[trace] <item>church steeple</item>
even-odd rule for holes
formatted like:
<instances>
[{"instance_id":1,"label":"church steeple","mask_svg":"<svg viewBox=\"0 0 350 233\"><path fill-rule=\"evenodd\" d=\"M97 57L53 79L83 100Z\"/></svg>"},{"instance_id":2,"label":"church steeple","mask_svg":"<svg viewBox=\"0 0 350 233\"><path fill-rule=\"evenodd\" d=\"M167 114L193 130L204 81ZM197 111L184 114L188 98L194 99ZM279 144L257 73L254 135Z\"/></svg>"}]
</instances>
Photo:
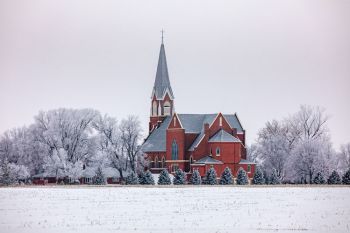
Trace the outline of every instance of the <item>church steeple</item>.
<instances>
[{"instance_id":1,"label":"church steeple","mask_svg":"<svg viewBox=\"0 0 350 233\"><path fill-rule=\"evenodd\" d=\"M151 101L151 107L150 128L151 132L159 123L163 121L166 116L171 116L174 112L174 95L170 83L169 76L165 51L163 40L163 30L162 33L162 43L161 43L159 56L156 74L155 80L152 92Z\"/></svg>"},{"instance_id":2,"label":"church steeple","mask_svg":"<svg viewBox=\"0 0 350 233\"><path fill-rule=\"evenodd\" d=\"M157 70L152 95L156 96L157 100L159 100L163 99L166 93L168 93L170 98L174 100L174 97L170 83L168 71L164 45L163 40L161 46L159 56Z\"/></svg>"}]
</instances>

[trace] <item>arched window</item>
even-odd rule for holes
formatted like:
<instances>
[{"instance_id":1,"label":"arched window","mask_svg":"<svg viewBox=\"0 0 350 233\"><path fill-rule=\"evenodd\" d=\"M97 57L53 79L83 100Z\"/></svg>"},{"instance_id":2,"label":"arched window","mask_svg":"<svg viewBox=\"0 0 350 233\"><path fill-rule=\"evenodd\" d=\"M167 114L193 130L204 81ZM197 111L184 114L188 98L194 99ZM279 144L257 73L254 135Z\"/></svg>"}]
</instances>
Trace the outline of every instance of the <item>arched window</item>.
<instances>
[{"instance_id":1,"label":"arched window","mask_svg":"<svg viewBox=\"0 0 350 233\"><path fill-rule=\"evenodd\" d=\"M170 116L171 114L171 105L169 101L166 101L164 104L164 115L166 116Z\"/></svg>"},{"instance_id":2,"label":"arched window","mask_svg":"<svg viewBox=\"0 0 350 233\"><path fill-rule=\"evenodd\" d=\"M162 168L165 168L166 164L165 166L165 157L163 155L162 162Z\"/></svg>"},{"instance_id":3,"label":"arched window","mask_svg":"<svg viewBox=\"0 0 350 233\"><path fill-rule=\"evenodd\" d=\"M157 103L155 100L153 103L152 111L152 115L155 116L157 115Z\"/></svg>"},{"instance_id":4,"label":"arched window","mask_svg":"<svg viewBox=\"0 0 350 233\"><path fill-rule=\"evenodd\" d=\"M190 156L190 164L194 163L193 162L193 158L194 157Z\"/></svg>"},{"instance_id":5,"label":"arched window","mask_svg":"<svg viewBox=\"0 0 350 233\"><path fill-rule=\"evenodd\" d=\"M154 168L158 168L158 156L156 156L155 159L154 164Z\"/></svg>"},{"instance_id":6,"label":"arched window","mask_svg":"<svg viewBox=\"0 0 350 233\"><path fill-rule=\"evenodd\" d=\"M172 144L172 160L178 160L178 146L175 140L174 140Z\"/></svg>"},{"instance_id":7,"label":"arched window","mask_svg":"<svg viewBox=\"0 0 350 233\"><path fill-rule=\"evenodd\" d=\"M251 165L248 165L247 168L247 172L250 173L251 173Z\"/></svg>"},{"instance_id":8,"label":"arched window","mask_svg":"<svg viewBox=\"0 0 350 233\"><path fill-rule=\"evenodd\" d=\"M218 146L216 149L216 156L220 156L220 148Z\"/></svg>"}]
</instances>

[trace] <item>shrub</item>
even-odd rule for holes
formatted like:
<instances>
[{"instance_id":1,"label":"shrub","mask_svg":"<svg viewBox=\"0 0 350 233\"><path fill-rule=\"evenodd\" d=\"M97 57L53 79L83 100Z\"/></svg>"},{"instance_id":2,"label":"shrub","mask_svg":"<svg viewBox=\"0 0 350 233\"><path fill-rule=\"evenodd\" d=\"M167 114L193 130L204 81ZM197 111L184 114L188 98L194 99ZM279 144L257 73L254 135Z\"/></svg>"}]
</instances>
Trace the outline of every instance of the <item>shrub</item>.
<instances>
[{"instance_id":1,"label":"shrub","mask_svg":"<svg viewBox=\"0 0 350 233\"><path fill-rule=\"evenodd\" d=\"M231 170L229 167L226 167L223 172L220 179L219 183L222 185L226 185L233 184L233 178Z\"/></svg>"},{"instance_id":2,"label":"shrub","mask_svg":"<svg viewBox=\"0 0 350 233\"><path fill-rule=\"evenodd\" d=\"M281 181L277 174L277 170L275 169L273 169L270 179L270 184L274 185L279 184L281 184Z\"/></svg>"},{"instance_id":3,"label":"shrub","mask_svg":"<svg viewBox=\"0 0 350 233\"><path fill-rule=\"evenodd\" d=\"M145 172L141 172L139 178L139 183L143 185L153 185L155 184L152 173L148 170Z\"/></svg>"},{"instance_id":4,"label":"shrub","mask_svg":"<svg viewBox=\"0 0 350 233\"><path fill-rule=\"evenodd\" d=\"M139 181L137 176L135 172L131 172L126 178L125 183L127 185L135 185L139 184Z\"/></svg>"},{"instance_id":5,"label":"shrub","mask_svg":"<svg viewBox=\"0 0 350 233\"><path fill-rule=\"evenodd\" d=\"M243 168L239 168L237 176L237 185L247 185L248 183L248 178L246 172Z\"/></svg>"},{"instance_id":6,"label":"shrub","mask_svg":"<svg viewBox=\"0 0 350 233\"><path fill-rule=\"evenodd\" d=\"M314 184L325 184L326 182L324 178L322 173L320 172L318 172L314 178L313 181Z\"/></svg>"},{"instance_id":7,"label":"shrub","mask_svg":"<svg viewBox=\"0 0 350 233\"><path fill-rule=\"evenodd\" d=\"M342 179L342 183L348 185L350 185L350 169L348 169L348 171L343 175Z\"/></svg>"},{"instance_id":8,"label":"shrub","mask_svg":"<svg viewBox=\"0 0 350 233\"><path fill-rule=\"evenodd\" d=\"M181 185L185 184L185 174L181 169L177 169L175 172L175 174L173 180L173 184L176 185Z\"/></svg>"},{"instance_id":9,"label":"shrub","mask_svg":"<svg viewBox=\"0 0 350 233\"><path fill-rule=\"evenodd\" d=\"M205 178L205 184L212 185L216 185L217 183L217 175L215 170L212 166L207 172Z\"/></svg>"},{"instance_id":10,"label":"shrub","mask_svg":"<svg viewBox=\"0 0 350 233\"><path fill-rule=\"evenodd\" d=\"M191 184L196 185L200 185L201 183L201 177L199 172L198 169L195 169L193 172L190 182Z\"/></svg>"},{"instance_id":11,"label":"shrub","mask_svg":"<svg viewBox=\"0 0 350 233\"><path fill-rule=\"evenodd\" d=\"M265 184L265 180L264 175L260 168L257 168L253 178L253 184L257 185L261 185Z\"/></svg>"},{"instance_id":12,"label":"shrub","mask_svg":"<svg viewBox=\"0 0 350 233\"><path fill-rule=\"evenodd\" d=\"M158 185L169 185L171 184L171 180L167 169L163 169L165 170L162 170L159 176L158 181Z\"/></svg>"},{"instance_id":13,"label":"shrub","mask_svg":"<svg viewBox=\"0 0 350 233\"><path fill-rule=\"evenodd\" d=\"M337 184L341 184L341 180L339 175L337 171L334 170L329 177L327 181L328 184L332 185Z\"/></svg>"}]
</instances>

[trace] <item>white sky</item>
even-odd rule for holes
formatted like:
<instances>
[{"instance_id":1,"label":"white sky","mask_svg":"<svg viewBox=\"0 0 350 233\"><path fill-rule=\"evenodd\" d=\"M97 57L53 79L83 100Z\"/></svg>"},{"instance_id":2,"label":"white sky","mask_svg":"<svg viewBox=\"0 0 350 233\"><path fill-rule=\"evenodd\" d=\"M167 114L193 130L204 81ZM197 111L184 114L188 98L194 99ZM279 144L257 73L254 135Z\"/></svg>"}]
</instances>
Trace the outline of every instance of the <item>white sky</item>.
<instances>
[{"instance_id":1,"label":"white sky","mask_svg":"<svg viewBox=\"0 0 350 233\"><path fill-rule=\"evenodd\" d=\"M335 145L350 142L350 90L350 1L297 0L273 1L100 1L75 0L47 1L27 1L1 0L0 8L0 134L9 128L31 124L39 110L47 110L61 107L80 108L93 108L121 119L130 114L139 115L146 132L150 107L150 97L155 75L160 43L160 29L165 29L165 46L170 77L175 96L175 106L178 113L237 113L247 132L248 145L255 140L257 131L269 120L282 118L297 111L301 103L325 107L330 116L329 125Z\"/></svg>"}]
</instances>

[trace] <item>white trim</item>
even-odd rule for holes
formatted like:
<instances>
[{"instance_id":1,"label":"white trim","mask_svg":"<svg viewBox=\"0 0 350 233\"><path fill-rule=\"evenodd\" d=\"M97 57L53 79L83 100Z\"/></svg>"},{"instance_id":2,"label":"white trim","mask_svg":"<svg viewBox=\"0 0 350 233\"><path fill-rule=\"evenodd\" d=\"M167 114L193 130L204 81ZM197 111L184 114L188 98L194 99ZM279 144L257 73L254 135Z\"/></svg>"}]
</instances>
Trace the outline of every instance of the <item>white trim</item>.
<instances>
[{"instance_id":1,"label":"white trim","mask_svg":"<svg viewBox=\"0 0 350 233\"><path fill-rule=\"evenodd\" d=\"M177 119L177 120L180 125L181 129L184 129L180 119L177 113L174 113L173 116L173 120L175 115ZM168 126L168 128L169 128L169 127Z\"/></svg>"}]
</instances>

